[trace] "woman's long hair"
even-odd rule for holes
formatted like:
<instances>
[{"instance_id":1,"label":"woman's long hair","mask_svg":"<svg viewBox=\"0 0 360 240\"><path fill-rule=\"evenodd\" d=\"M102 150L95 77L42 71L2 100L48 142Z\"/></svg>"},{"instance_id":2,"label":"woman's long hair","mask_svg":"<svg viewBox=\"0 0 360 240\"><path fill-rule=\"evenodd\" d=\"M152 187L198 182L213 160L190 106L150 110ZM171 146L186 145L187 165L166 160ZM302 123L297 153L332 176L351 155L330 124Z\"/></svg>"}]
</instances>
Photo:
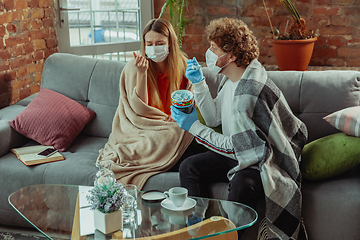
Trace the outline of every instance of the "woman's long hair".
<instances>
[{"instance_id":1,"label":"woman's long hair","mask_svg":"<svg viewBox=\"0 0 360 240\"><path fill-rule=\"evenodd\" d=\"M166 64L166 68L168 72L168 78L170 83L169 87L168 96L168 100L171 101L171 96L170 96L172 92L179 89L183 79L185 73L186 67L186 62L187 58L185 54L181 51L178 43L178 39L172 26L169 21L161 18L157 18L150 21L145 27L143 31L142 37L141 52L144 57L145 55L145 36L148 32L152 30L163 35L167 37L169 42L169 53L168 57L164 60ZM156 65L153 61L149 60L149 67L147 72L148 86L151 98L149 104L160 108L164 106L160 99L159 90L157 82L157 77L158 73Z\"/></svg>"}]
</instances>

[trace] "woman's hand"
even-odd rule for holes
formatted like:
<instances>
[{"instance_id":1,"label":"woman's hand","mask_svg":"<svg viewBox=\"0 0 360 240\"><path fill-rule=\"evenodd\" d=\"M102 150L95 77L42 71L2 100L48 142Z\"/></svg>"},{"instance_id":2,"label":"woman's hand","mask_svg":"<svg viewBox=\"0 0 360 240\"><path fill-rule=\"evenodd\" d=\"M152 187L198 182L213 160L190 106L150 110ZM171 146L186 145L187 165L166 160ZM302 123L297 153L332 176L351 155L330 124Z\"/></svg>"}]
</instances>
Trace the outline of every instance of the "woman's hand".
<instances>
[{"instance_id":1,"label":"woman's hand","mask_svg":"<svg viewBox=\"0 0 360 240\"><path fill-rule=\"evenodd\" d=\"M135 60L134 64L137 68L138 72L143 73L145 73L147 70L149 66L149 61L144 57L140 54L138 55L134 52L133 51L134 58L135 56Z\"/></svg>"}]
</instances>

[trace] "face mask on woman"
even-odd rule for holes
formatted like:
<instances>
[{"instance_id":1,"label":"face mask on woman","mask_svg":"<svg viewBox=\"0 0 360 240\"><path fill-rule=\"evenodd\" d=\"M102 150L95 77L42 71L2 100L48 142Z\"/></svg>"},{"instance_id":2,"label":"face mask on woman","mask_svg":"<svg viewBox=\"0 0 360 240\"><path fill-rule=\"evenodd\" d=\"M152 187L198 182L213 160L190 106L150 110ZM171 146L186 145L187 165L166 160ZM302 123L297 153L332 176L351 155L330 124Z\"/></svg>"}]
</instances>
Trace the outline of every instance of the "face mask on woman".
<instances>
[{"instance_id":1,"label":"face mask on woman","mask_svg":"<svg viewBox=\"0 0 360 240\"><path fill-rule=\"evenodd\" d=\"M164 60L165 60L169 53L169 50L168 45L159 45L157 46L145 46L145 52L148 58L155 62L161 62Z\"/></svg>"},{"instance_id":2,"label":"face mask on woman","mask_svg":"<svg viewBox=\"0 0 360 240\"><path fill-rule=\"evenodd\" d=\"M228 53L226 53L219 57L209 49L208 49L205 55L206 55L206 63L209 70L216 75L217 74L221 71L221 69L227 66L230 62L229 62L225 65L222 67L217 66L216 63L218 59L226 55Z\"/></svg>"}]
</instances>

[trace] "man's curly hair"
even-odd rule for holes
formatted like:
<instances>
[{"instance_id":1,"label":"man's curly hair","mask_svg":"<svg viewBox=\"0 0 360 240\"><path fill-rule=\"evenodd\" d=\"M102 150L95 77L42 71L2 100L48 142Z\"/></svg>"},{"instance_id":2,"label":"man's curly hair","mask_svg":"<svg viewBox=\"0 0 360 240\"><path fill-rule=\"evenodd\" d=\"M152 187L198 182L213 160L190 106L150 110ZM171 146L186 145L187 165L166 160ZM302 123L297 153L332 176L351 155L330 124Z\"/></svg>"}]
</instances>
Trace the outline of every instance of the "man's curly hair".
<instances>
[{"instance_id":1,"label":"man's curly hair","mask_svg":"<svg viewBox=\"0 0 360 240\"><path fill-rule=\"evenodd\" d=\"M221 19L212 20L206 28L206 32L208 40L215 42L217 46L221 48L224 52L228 53L232 53L237 58L235 62L238 67L242 66L247 67L252 60L256 59L259 55L259 49L256 38L243 21L237 19L229 18L219 18Z\"/></svg>"}]
</instances>

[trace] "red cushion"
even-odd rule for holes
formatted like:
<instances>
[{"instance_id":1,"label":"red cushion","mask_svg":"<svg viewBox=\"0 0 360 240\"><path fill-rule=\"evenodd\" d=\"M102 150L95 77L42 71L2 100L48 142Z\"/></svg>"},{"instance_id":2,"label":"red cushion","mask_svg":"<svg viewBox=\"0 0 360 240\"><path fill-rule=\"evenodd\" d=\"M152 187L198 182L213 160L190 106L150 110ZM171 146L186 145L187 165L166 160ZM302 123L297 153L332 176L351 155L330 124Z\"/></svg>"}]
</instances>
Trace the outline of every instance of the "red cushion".
<instances>
[{"instance_id":1,"label":"red cushion","mask_svg":"<svg viewBox=\"0 0 360 240\"><path fill-rule=\"evenodd\" d=\"M34 140L43 145L53 146L60 151L65 151L87 123L97 116L94 111L67 97L59 93L45 88L41 88L38 94L19 115L15 117L15 119L8 122L15 130L29 138Z\"/></svg>"}]
</instances>

